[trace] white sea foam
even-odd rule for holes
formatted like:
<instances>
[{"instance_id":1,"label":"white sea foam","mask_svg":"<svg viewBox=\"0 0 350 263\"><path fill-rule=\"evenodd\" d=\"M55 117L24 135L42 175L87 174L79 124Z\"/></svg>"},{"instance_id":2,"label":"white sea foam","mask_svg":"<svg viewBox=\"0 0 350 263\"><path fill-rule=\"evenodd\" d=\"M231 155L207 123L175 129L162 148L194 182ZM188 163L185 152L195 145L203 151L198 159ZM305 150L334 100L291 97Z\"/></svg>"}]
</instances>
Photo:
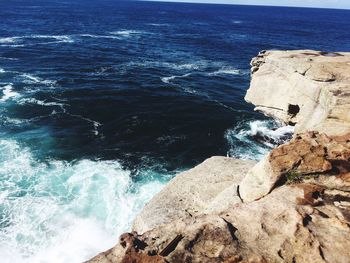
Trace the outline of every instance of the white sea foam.
<instances>
[{"instance_id":1,"label":"white sea foam","mask_svg":"<svg viewBox=\"0 0 350 263\"><path fill-rule=\"evenodd\" d=\"M191 63L181 64L167 63L163 64L171 68L173 68L179 70L197 70L203 67L204 65L204 63L199 62L197 63Z\"/></svg>"},{"instance_id":2,"label":"white sea foam","mask_svg":"<svg viewBox=\"0 0 350 263\"><path fill-rule=\"evenodd\" d=\"M1 87L3 95L0 100L1 101L3 102L6 101L11 98L18 97L19 95L20 94L14 91L13 90L13 86L9 84L10 85L7 85L3 87Z\"/></svg>"},{"instance_id":3,"label":"white sea foam","mask_svg":"<svg viewBox=\"0 0 350 263\"><path fill-rule=\"evenodd\" d=\"M12 118L5 116L0 116L0 124L2 124L9 125L7 124L14 125L20 125L24 124L28 122L28 120L13 118Z\"/></svg>"},{"instance_id":4,"label":"white sea foam","mask_svg":"<svg viewBox=\"0 0 350 263\"><path fill-rule=\"evenodd\" d=\"M239 125L233 129L226 130L225 136L231 148L228 153L228 155L238 158L243 159L250 159L259 160L263 156L269 152L271 148L273 148L285 142L289 139L294 130L294 126L282 126L274 121L270 120L266 121L255 120Z\"/></svg>"},{"instance_id":5,"label":"white sea foam","mask_svg":"<svg viewBox=\"0 0 350 263\"><path fill-rule=\"evenodd\" d=\"M229 67L224 67L214 72L208 73L209 76L226 75L238 75L242 74L242 71L238 69Z\"/></svg>"},{"instance_id":6,"label":"white sea foam","mask_svg":"<svg viewBox=\"0 0 350 263\"><path fill-rule=\"evenodd\" d=\"M147 23L147 25L153 26L157 27L170 26L169 24L165 23Z\"/></svg>"},{"instance_id":7,"label":"white sea foam","mask_svg":"<svg viewBox=\"0 0 350 263\"><path fill-rule=\"evenodd\" d=\"M5 73L6 71L4 69L0 68L0 73Z\"/></svg>"},{"instance_id":8,"label":"white sea foam","mask_svg":"<svg viewBox=\"0 0 350 263\"><path fill-rule=\"evenodd\" d=\"M0 55L0 59L7 60L14 60L12 61L19 60L17 58L13 58L1 57Z\"/></svg>"},{"instance_id":9,"label":"white sea foam","mask_svg":"<svg viewBox=\"0 0 350 263\"><path fill-rule=\"evenodd\" d=\"M21 73L20 77L24 78L23 83L29 84L38 83L46 85L55 85L56 83L56 81L50 80L46 80L39 78L41 77L36 76L26 73L22 74Z\"/></svg>"},{"instance_id":10,"label":"white sea foam","mask_svg":"<svg viewBox=\"0 0 350 263\"><path fill-rule=\"evenodd\" d=\"M153 179L139 184L133 182L129 171L123 169L117 161L103 161L83 160L73 163L52 160L41 162L35 159L29 149L21 146L13 140L0 140L0 205L2 213L0 235L0 255L2 262L52 262L56 263L65 262L81 262L114 245L117 241L119 234L130 229L131 220L147 201L162 188L163 184Z\"/></svg>"},{"instance_id":11,"label":"white sea foam","mask_svg":"<svg viewBox=\"0 0 350 263\"><path fill-rule=\"evenodd\" d=\"M14 43L16 41L17 37L2 37L1 39L0 37L0 42L1 44L6 43L4 44L10 43Z\"/></svg>"},{"instance_id":12,"label":"white sea foam","mask_svg":"<svg viewBox=\"0 0 350 263\"><path fill-rule=\"evenodd\" d=\"M294 126L284 126L271 128L271 121L253 121L249 123L249 125L250 129L245 131L242 130L239 134L244 136L245 135L255 136L255 135L259 134L264 135L273 140L271 141L273 142L266 142L264 143L268 146L273 147L280 143L284 142L282 138L287 134L291 134L294 130Z\"/></svg>"},{"instance_id":13,"label":"white sea foam","mask_svg":"<svg viewBox=\"0 0 350 263\"><path fill-rule=\"evenodd\" d=\"M107 35L101 35L85 34L81 34L78 36L82 37L93 38L99 38L114 39L121 39L121 38L117 36Z\"/></svg>"},{"instance_id":14,"label":"white sea foam","mask_svg":"<svg viewBox=\"0 0 350 263\"><path fill-rule=\"evenodd\" d=\"M6 37L0 38L0 43L2 46L19 47L29 45L49 44L56 43L73 43L74 41L70 36L64 35L37 35L33 34L33 35L18 36L10 37ZM47 42L43 42L37 43L38 42L33 43L32 41L34 40L37 39L48 40ZM55 40L53 41L50 40Z\"/></svg>"},{"instance_id":15,"label":"white sea foam","mask_svg":"<svg viewBox=\"0 0 350 263\"><path fill-rule=\"evenodd\" d=\"M206 68L208 66L208 62L204 61L200 61L191 63L173 63L169 62L153 61L143 61L138 62L132 61L133 62L129 62L124 65L125 68L134 67L148 67L163 68L167 68L180 71L185 70L198 70Z\"/></svg>"},{"instance_id":16,"label":"white sea foam","mask_svg":"<svg viewBox=\"0 0 350 263\"><path fill-rule=\"evenodd\" d=\"M115 35L116 35L124 37L128 37L135 36L147 33L143 31L131 30L118 30L120 31L114 31L109 33Z\"/></svg>"},{"instance_id":17,"label":"white sea foam","mask_svg":"<svg viewBox=\"0 0 350 263\"><path fill-rule=\"evenodd\" d=\"M34 104L42 106L56 106L63 107L66 105L62 103L52 102L48 102L40 100L38 100L34 98L22 98L24 99L20 99L17 103L21 105L28 104Z\"/></svg>"},{"instance_id":18,"label":"white sea foam","mask_svg":"<svg viewBox=\"0 0 350 263\"><path fill-rule=\"evenodd\" d=\"M232 23L235 24L239 24L244 23L240 20L232 20Z\"/></svg>"},{"instance_id":19,"label":"white sea foam","mask_svg":"<svg viewBox=\"0 0 350 263\"><path fill-rule=\"evenodd\" d=\"M196 95L200 94L200 95L202 94L198 92L194 89L187 87L182 88L183 91L189 94L196 94Z\"/></svg>"},{"instance_id":20,"label":"white sea foam","mask_svg":"<svg viewBox=\"0 0 350 263\"><path fill-rule=\"evenodd\" d=\"M17 37L17 39L54 39L58 41L66 43L71 43L75 41L69 36L67 35L31 35L27 36Z\"/></svg>"},{"instance_id":21,"label":"white sea foam","mask_svg":"<svg viewBox=\"0 0 350 263\"><path fill-rule=\"evenodd\" d=\"M74 114L69 112L65 108L68 104L60 102L49 102L45 100L40 100L33 98L23 98L17 101L17 103L21 105L29 104L33 104L48 107L59 107L61 108L61 112L59 112L85 121L91 124L92 126L92 132L95 136L99 135L99 129L102 125L100 122L93 120L78 114ZM58 113L57 111L53 110L51 114L52 115L54 115ZM42 117L44 116L38 116L31 120L37 119Z\"/></svg>"},{"instance_id":22,"label":"white sea foam","mask_svg":"<svg viewBox=\"0 0 350 263\"><path fill-rule=\"evenodd\" d=\"M98 130L100 126L101 126L103 125L99 122L85 117L77 114L74 114L67 112L64 113L70 116L78 118L86 121L92 124L93 128L92 132L96 137L99 133L99 130Z\"/></svg>"},{"instance_id":23,"label":"white sea foam","mask_svg":"<svg viewBox=\"0 0 350 263\"><path fill-rule=\"evenodd\" d=\"M187 77L191 75L191 73L188 73L183 75L177 76L163 77L161 78L162 82L167 83L165 84L169 84L171 81L172 80L176 79L177 78L183 78Z\"/></svg>"}]
</instances>

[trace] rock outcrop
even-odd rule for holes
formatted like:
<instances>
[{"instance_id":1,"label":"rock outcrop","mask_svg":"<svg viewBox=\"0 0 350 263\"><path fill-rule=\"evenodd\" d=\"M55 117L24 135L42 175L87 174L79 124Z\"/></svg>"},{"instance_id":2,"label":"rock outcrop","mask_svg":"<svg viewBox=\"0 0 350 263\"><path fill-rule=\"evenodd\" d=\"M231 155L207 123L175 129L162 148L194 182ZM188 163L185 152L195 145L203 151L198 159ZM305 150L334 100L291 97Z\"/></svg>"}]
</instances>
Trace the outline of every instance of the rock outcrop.
<instances>
[{"instance_id":1,"label":"rock outcrop","mask_svg":"<svg viewBox=\"0 0 350 263\"><path fill-rule=\"evenodd\" d=\"M271 151L266 157L250 170L240 184L240 194L243 201L248 202L256 200L266 195L275 187L288 181L292 181L305 180L305 178L317 178L321 175L328 177L334 176L345 173L350 172L349 159L350 161L350 134L341 138L332 138L317 132L306 132L308 133L298 134L287 144L282 145Z\"/></svg>"},{"instance_id":2,"label":"rock outcrop","mask_svg":"<svg viewBox=\"0 0 350 263\"><path fill-rule=\"evenodd\" d=\"M334 53L320 52L308 50L300 51L268 51L262 52L255 58L251 61L252 69L252 78L250 87L247 92L245 99L250 102L256 105L256 110L261 111L267 115L277 118L287 123L296 124L296 132L315 131L324 132L330 135L343 135L350 134L350 53Z\"/></svg>"},{"instance_id":3,"label":"rock outcrop","mask_svg":"<svg viewBox=\"0 0 350 263\"><path fill-rule=\"evenodd\" d=\"M178 175L168 183L166 187L152 199L136 217L133 224L133 230L139 233L143 233L165 223L169 223L179 218L193 217L201 213L205 210L224 209L228 204L241 202L237 192L237 188L238 184L243 178L248 171L256 163L253 161L247 161L224 157L211 157L201 164L190 170L182 173Z\"/></svg>"},{"instance_id":4,"label":"rock outcrop","mask_svg":"<svg viewBox=\"0 0 350 263\"><path fill-rule=\"evenodd\" d=\"M255 103L258 110L289 123L296 123L297 132L291 141L274 149L258 163L223 157L213 157L196 167L175 177L166 187L149 202L134 221L133 232L123 234L116 246L90 260L94 263L126 262L165 262L177 263L183 262L204 263L208 262L243 263L287 262L296 263L305 262L350 263L350 121L347 110L350 103L348 97L350 72L348 60L350 55L343 53L326 53L311 51L272 51L261 53L252 63L253 80L246 99Z\"/></svg>"}]
</instances>

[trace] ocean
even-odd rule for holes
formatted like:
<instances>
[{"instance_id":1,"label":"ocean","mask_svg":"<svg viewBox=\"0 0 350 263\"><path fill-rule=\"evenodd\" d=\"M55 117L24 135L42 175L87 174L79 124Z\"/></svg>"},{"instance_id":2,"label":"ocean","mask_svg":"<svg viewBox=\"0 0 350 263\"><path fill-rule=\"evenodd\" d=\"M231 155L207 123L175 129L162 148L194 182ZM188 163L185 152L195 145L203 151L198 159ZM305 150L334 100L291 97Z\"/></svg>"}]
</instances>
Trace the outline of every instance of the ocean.
<instances>
[{"instance_id":1,"label":"ocean","mask_svg":"<svg viewBox=\"0 0 350 263\"><path fill-rule=\"evenodd\" d=\"M219 155L258 160L272 148L290 138L294 127L284 126L257 113L243 99L250 82L250 60L262 49L312 49L328 51L350 51L350 11L340 10L198 4L115 1L69 1L11 0L0 2L0 255L1 262L81 262L114 245L122 232L128 231L135 214L177 173L188 169L214 155Z\"/></svg>"}]
</instances>

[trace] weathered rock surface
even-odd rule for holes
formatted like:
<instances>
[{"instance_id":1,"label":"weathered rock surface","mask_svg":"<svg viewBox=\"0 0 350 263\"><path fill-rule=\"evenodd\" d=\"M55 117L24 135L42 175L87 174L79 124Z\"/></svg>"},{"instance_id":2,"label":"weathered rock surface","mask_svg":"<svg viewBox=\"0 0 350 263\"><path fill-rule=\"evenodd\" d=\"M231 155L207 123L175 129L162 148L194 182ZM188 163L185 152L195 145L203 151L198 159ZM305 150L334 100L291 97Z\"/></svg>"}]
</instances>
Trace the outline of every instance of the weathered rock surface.
<instances>
[{"instance_id":1,"label":"weathered rock surface","mask_svg":"<svg viewBox=\"0 0 350 263\"><path fill-rule=\"evenodd\" d=\"M139 236L135 233L126 234L129 241L125 243L125 234L121 239L120 243L110 250L99 255L89 262L223 262L325 262L344 263L349 262L350 252L348 248L350 244L350 193L337 190L330 190L326 188L309 184L284 185L258 201L237 204L219 214L201 215L191 218L182 218L158 227Z\"/></svg>"},{"instance_id":2,"label":"weathered rock surface","mask_svg":"<svg viewBox=\"0 0 350 263\"><path fill-rule=\"evenodd\" d=\"M350 134L350 53L330 53L307 50L297 51L270 51L262 52L255 58L251 61L252 69L252 78L250 87L246 95L245 99L255 105L257 110L261 111L267 115L277 118L287 123L296 123L296 132L315 131L325 132L329 135L341 135Z\"/></svg>"},{"instance_id":3,"label":"weathered rock surface","mask_svg":"<svg viewBox=\"0 0 350 263\"><path fill-rule=\"evenodd\" d=\"M315 177L321 175L339 175L350 171L349 161L350 159L350 134L341 138L332 138L326 135L315 132L310 132L297 135L288 144L282 145L274 149L262 160L248 172L246 177L242 181L239 188L241 198L246 202L253 201L262 197L269 193L276 185L281 184L288 180L297 180L306 177L304 176Z\"/></svg>"},{"instance_id":4,"label":"weathered rock surface","mask_svg":"<svg viewBox=\"0 0 350 263\"><path fill-rule=\"evenodd\" d=\"M311 51L272 51L260 54L252 63L253 80L246 98L267 114L279 118L287 123L296 123L298 132L291 141L274 149L258 163L237 160L224 157L213 157L193 169L178 175L157 195L150 201L134 221L134 232L123 234L115 247L98 255L89 261L95 263L125 262L146 263L151 262L166 263L204 263L208 262L245 263L289 262L294 263L324 262L331 263L350 263L350 105L350 89L349 85L350 73L350 53L326 53Z\"/></svg>"},{"instance_id":5,"label":"weathered rock surface","mask_svg":"<svg viewBox=\"0 0 350 263\"><path fill-rule=\"evenodd\" d=\"M247 161L224 157L211 157L201 164L190 170L182 173L178 175L168 183L166 187L151 200L137 216L133 225L133 230L139 233L143 233L162 224L168 223L179 218L192 217L206 209L212 210L218 207L222 207L233 202L241 202L237 194L237 186L247 172L255 163L254 161ZM222 191L226 191L224 195L218 196ZM212 201L215 204L211 205Z\"/></svg>"}]
</instances>

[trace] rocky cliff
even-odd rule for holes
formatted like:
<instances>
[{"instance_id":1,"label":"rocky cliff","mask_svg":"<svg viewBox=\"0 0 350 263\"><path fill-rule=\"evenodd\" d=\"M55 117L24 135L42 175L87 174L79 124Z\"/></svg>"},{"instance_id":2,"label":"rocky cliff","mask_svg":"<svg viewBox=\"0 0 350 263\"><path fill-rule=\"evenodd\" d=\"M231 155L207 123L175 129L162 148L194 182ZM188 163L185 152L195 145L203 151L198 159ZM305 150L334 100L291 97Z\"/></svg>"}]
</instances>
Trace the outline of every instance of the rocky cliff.
<instances>
[{"instance_id":1,"label":"rocky cliff","mask_svg":"<svg viewBox=\"0 0 350 263\"><path fill-rule=\"evenodd\" d=\"M136 218L133 225L133 232L123 234L118 244L109 250L98 255L88 262L271 262L350 262L350 176L350 92L350 53L327 53L306 50L308 51L276 51L262 52L252 62L252 82L245 98L256 105L256 109L290 124L296 124L296 133L291 141L274 149L258 163L223 157L212 157L193 169L178 175L157 195L150 201Z\"/></svg>"},{"instance_id":2,"label":"rocky cliff","mask_svg":"<svg viewBox=\"0 0 350 263\"><path fill-rule=\"evenodd\" d=\"M246 95L245 99L255 105L257 110L261 111L267 115L277 118L287 123L296 124L296 132L315 131L325 132L329 135L344 135L350 133L350 53L332 53L304 50L302 51L278 51L260 52L258 56L252 60L251 65L252 78L250 87Z\"/></svg>"}]
</instances>

